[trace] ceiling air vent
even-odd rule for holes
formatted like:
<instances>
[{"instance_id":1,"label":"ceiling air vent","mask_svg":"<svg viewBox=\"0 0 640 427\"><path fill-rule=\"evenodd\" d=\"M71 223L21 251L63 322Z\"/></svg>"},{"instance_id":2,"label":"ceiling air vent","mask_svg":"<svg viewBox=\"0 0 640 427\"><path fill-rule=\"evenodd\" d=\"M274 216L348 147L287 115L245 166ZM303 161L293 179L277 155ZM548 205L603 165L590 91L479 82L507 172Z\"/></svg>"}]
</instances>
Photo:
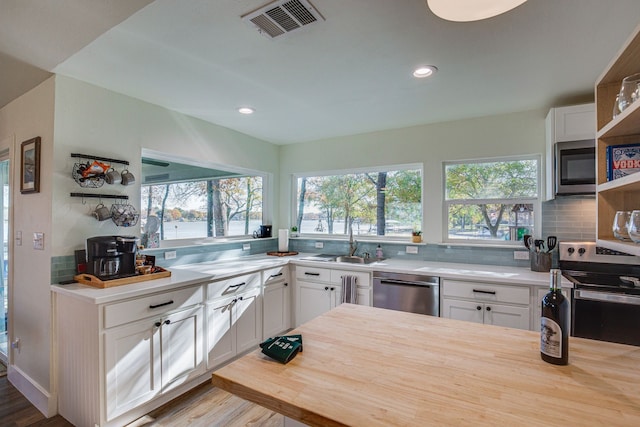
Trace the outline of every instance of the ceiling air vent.
<instances>
[{"instance_id":1,"label":"ceiling air vent","mask_svg":"<svg viewBox=\"0 0 640 427\"><path fill-rule=\"evenodd\" d=\"M324 20L321 14L306 0L277 0L259 9L244 15L241 17L244 22L254 27L262 34L270 38L274 38L282 35L302 28L320 21Z\"/></svg>"}]
</instances>

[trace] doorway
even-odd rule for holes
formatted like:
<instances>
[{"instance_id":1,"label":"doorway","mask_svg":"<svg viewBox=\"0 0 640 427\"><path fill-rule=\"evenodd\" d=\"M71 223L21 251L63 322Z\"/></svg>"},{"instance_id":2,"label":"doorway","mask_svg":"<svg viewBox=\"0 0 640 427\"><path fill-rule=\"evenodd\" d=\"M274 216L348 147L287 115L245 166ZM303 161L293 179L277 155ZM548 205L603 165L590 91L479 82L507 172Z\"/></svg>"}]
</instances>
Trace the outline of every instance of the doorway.
<instances>
[{"instance_id":1,"label":"doorway","mask_svg":"<svg viewBox=\"0 0 640 427\"><path fill-rule=\"evenodd\" d=\"M9 149L0 146L0 244L2 245L0 249L0 360L6 364L8 359L8 348L9 336L8 332L9 322L8 292L9 288L8 278L9 266L9 240L10 230L9 219L10 195L9 168L10 164L9 159Z\"/></svg>"}]
</instances>

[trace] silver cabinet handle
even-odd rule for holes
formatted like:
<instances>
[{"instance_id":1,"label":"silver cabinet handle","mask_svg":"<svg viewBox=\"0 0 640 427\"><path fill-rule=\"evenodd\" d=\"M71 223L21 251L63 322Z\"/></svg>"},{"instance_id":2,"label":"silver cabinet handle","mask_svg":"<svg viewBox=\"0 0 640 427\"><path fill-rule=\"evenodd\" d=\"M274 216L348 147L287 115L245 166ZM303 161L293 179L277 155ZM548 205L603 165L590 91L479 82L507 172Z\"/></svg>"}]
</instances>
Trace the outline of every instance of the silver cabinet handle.
<instances>
[{"instance_id":1,"label":"silver cabinet handle","mask_svg":"<svg viewBox=\"0 0 640 427\"><path fill-rule=\"evenodd\" d=\"M630 295L601 292L592 291L584 290L575 290L574 295L574 299L585 300L589 300L605 302L609 302L630 305L640 305L640 297Z\"/></svg>"}]
</instances>

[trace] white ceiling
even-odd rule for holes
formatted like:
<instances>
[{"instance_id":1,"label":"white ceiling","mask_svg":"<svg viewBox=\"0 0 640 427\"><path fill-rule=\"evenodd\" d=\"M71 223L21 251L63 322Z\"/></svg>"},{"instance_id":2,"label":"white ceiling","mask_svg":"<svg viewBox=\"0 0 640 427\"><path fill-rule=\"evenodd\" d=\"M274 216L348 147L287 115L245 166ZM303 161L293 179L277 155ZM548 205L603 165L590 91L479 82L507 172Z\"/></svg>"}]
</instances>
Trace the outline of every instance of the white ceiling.
<instances>
[{"instance_id":1,"label":"white ceiling","mask_svg":"<svg viewBox=\"0 0 640 427\"><path fill-rule=\"evenodd\" d=\"M0 107L26 90L53 72L70 76L278 144L302 142L386 129L557 106L591 100L595 80L640 21L640 0L530 0L506 14L479 22L455 23L439 19L427 9L425 0L310 0L327 20L276 39L268 39L241 21L240 16L268 2L264 0L55 0L0 0ZM411 71L418 64L434 64L440 71L430 80L413 79ZM257 109L252 116L242 116L235 111L242 105Z\"/></svg>"}]
</instances>

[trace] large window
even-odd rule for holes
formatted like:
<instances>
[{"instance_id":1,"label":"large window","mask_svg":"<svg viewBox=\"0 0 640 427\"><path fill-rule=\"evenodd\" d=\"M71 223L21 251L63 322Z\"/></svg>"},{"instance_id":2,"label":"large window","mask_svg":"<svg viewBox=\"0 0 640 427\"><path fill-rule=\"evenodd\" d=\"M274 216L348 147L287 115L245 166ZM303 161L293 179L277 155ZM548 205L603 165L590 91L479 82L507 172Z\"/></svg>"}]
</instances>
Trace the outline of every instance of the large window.
<instances>
[{"instance_id":1,"label":"large window","mask_svg":"<svg viewBox=\"0 0 640 427\"><path fill-rule=\"evenodd\" d=\"M252 234L262 223L263 211L263 176L255 173L233 171L206 166L182 163L171 160L143 157L142 163L141 211L142 243L147 247L158 247L161 240L196 239L248 236Z\"/></svg>"},{"instance_id":2,"label":"large window","mask_svg":"<svg viewBox=\"0 0 640 427\"><path fill-rule=\"evenodd\" d=\"M509 241L513 242L522 241L524 234L534 234L535 216L540 208L539 197L539 159L531 157L526 158L470 161L462 162L449 162L444 164L446 227L445 240L451 241L468 240L476 240L502 242Z\"/></svg>"},{"instance_id":3,"label":"large window","mask_svg":"<svg viewBox=\"0 0 640 427\"><path fill-rule=\"evenodd\" d=\"M375 169L362 171L326 174L317 174L296 177L297 190L294 204L296 208L294 224L302 234L316 234L347 235L351 226L354 235L365 236L381 236L394 237L409 236L413 230L420 230L422 225L422 172L420 167L413 165L386 169Z\"/></svg>"}]
</instances>

